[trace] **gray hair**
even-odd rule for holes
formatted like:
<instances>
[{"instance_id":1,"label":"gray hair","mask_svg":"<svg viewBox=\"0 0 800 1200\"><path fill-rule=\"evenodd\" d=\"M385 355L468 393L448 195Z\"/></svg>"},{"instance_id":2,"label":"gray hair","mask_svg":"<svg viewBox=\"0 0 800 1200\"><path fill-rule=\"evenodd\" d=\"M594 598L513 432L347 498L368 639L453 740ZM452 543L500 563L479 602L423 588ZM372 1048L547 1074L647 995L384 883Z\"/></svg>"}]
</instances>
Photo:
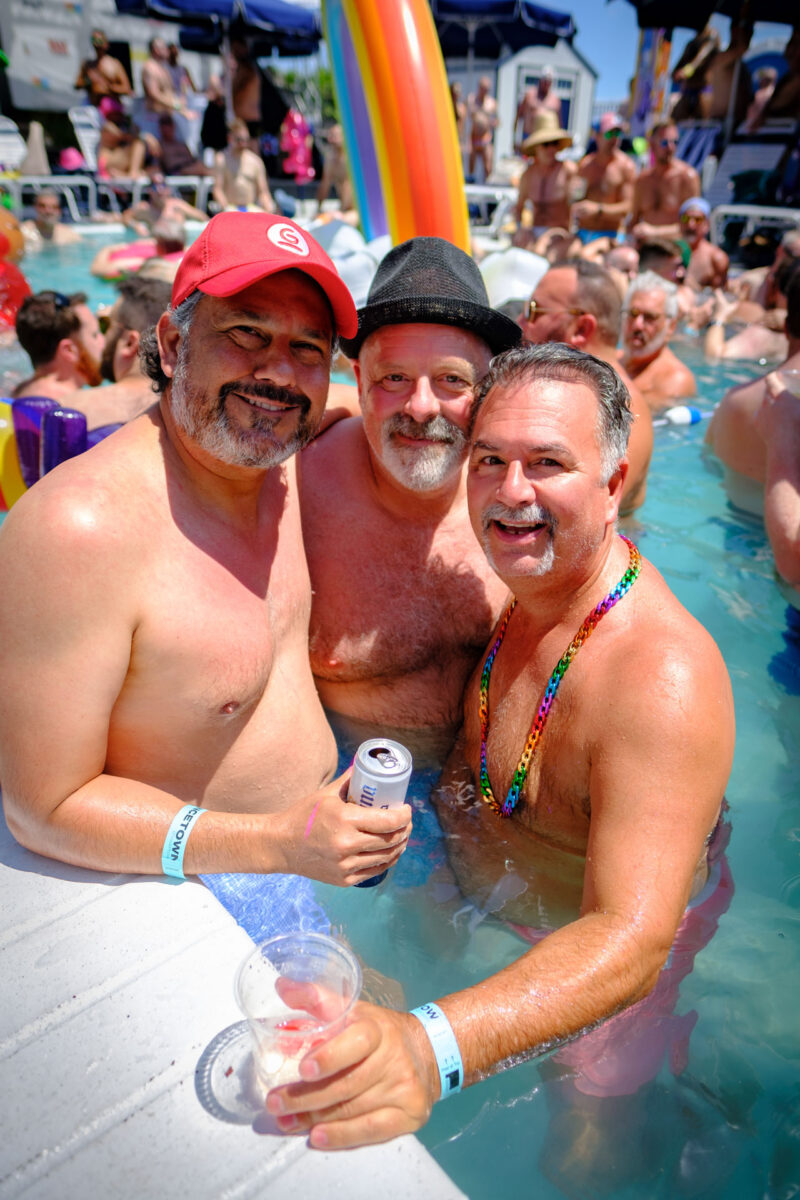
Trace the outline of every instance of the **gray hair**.
<instances>
[{"instance_id":1,"label":"gray hair","mask_svg":"<svg viewBox=\"0 0 800 1200\"><path fill-rule=\"evenodd\" d=\"M582 383L593 391L598 401L597 433L603 462L604 483L608 482L625 456L633 418L628 389L609 363L562 343L523 344L493 358L488 374L477 388L471 416L472 430L479 411L489 392L496 387L504 388L524 381L548 380Z\"/></svg>"},{"instance_id":2,"label":"gray hair","mask_svg":"<svg viewBox=\"0 0 800 1200\"><path fill-rule=\"evenodd\" d=\"M153 389L157 394L162 394L171 380L164 372L162 367L155 325L142 334L140 341L140 361L144 372L153 382ZM166 311L171 323L178 331L183 339L187 335L193 319L196 308L202 296L200 290L195 290L176 308L168 307Z\"/></svg>"},{"instance_id":3,"label":"gray hair","mask_svg":"<svg viewBox=\"0 0 800 1200\"><path fill-rule=\"evenodd\" d=\"M664 297L664 309L666 317L672 320L679 315L678 288L676 284L650 270L646 270L635 277L629 287L623 305L623 312L627 312L630 307L633 296L639 292L652 291L660 292Z\"/></svg>"}]
</instances>

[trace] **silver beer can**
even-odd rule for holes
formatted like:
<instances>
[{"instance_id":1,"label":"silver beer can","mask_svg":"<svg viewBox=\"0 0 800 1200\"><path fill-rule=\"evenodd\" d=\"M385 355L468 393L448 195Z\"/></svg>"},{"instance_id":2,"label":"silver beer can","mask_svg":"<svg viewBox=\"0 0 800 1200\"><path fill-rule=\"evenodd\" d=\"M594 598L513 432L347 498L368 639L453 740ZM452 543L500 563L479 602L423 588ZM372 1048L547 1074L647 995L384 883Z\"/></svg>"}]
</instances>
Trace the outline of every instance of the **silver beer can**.
<instances>
[{"instance_id":1,"label":"silver beer can","mask_svg":"<svg viewBox=\"0 0 800 1200\"><path fill-rule=\"evenodd\" d=\"M348 791L348 801L370 808L383 809L402 806L405 800L413 765L411 753L398 742L388 739L373 738L362 743L357 750ZM379 875L359 883L357 887L370 887L379 884L388 872L384 871Z\"/></svg>"}]
</instances>

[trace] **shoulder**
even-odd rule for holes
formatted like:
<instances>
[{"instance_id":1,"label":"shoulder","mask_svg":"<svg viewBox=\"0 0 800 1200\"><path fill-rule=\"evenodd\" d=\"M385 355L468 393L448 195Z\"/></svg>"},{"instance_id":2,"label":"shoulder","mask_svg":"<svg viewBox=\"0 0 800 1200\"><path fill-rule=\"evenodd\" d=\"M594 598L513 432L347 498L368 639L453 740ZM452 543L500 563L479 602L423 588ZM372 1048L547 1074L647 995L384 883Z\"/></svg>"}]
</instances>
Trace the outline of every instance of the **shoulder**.
<instances>
[{"instance_id":1,"label":"shoulder","mask_svg":"<svg viewBox=\"0 0 800 1200\"><path fill-rule=\"evenodd\" d=\"M299 473L303 488L316 489L321 481L335 475L346 481L352 476L351 465L354 459L363 449L365 442L362 418L358 416L351 416L333 423L303 449L298 457Z\"/></svg>"},{"instance_id":2,"label":"shoulder","mask_svg":"<svg viewBox=\"0 0 800 1200\"><path fill-rule=\"evenodd\" d=\"M641 575L621 603L625 623L619 634L611 639L592 689L594 695L614 696L613 705L603 704L603 732L639 727L643 724L663 722L663 736L671 740L692 736L696 729L703 729L708 737L733 726L730 680L721 653L710 634L677 599L653 564L643 559Z\"/></svg>"}]
</instances>

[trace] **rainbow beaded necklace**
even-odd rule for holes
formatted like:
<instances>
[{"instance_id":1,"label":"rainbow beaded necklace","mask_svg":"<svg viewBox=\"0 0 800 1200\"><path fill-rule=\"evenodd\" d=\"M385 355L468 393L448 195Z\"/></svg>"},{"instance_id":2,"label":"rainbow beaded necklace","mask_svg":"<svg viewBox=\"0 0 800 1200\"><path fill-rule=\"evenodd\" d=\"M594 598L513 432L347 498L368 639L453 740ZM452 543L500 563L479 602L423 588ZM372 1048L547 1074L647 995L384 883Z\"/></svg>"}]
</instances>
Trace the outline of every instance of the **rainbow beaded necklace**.
<instances>
[{"instance_id":1,"label":"rainbow beaded necklace","mask_svg":"<svg viewBox=\"0 0 800 1200\"><path fill-rule=\"evenodd\" d=\"M487 770L487 745L489 730L489 686L493 664L506 632L511 615L517 602L513 598L505 612L497 638L485 661L481 678L479 708L481 726L480 787L483 800L499 815L507 817L511 816L517 804L526 779L530 763L536 750L562 678L579 650L605 614L618 603L635 581L641 571L641 557L636 546L624 534L619 535L629 548L629 564L627 570L614 588L586 618L557 664L549 680L504 803L500 803L493 794Z\"/></svg>"}]
</instances>

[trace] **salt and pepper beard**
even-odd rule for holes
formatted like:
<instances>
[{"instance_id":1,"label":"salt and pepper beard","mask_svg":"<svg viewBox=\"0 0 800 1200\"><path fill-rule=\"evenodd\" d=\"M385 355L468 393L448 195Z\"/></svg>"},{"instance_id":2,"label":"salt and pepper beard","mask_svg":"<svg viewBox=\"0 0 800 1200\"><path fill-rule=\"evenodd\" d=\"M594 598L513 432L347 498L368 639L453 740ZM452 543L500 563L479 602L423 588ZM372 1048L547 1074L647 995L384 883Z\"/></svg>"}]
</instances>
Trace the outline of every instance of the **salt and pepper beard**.
<instances>
[{"instance_id":1,"label":"salt and pepper beard","mask_svg":"<svg viewBox=\"0 0 800 1200\"><path fill-rule=\"evenodd\" d=\"M501 503L497 502L490 505L482 514L481 546L491 567L496 573L500 574L492 553L489 535L489 527L493 521L530 525L544 524L548 535L548 541L539 559L524 574L531 576L541 576L546 574L552 569L555 557L554 534L559 522L550 511L536 504L531 504L517 508L509 508Z\"/></svg>"},{"instance_id":2,"label":"salt and pepper beard","mask_svg":"<svg viewBox=\"0 0 800 1200\"><path fill-rule=\"evenodd\" d=\"M176 425L203 450L217 460L232 466L253 467L267 470L277 466L308 444L317 429L309 420L311 402L304 393L294 392L264 382L253 382L245 389L235 384L224 385L220 390L214 411L210 412L201 402L206 395L199 396L189 383L188 358L188 339L184 338L180 343L170 390L171 412ZM228 417L224 400L232 392L261 399L269 399L300 405L297 428L284 442L274 435L273 428L280 417L261 415L257 409L253 409L254 418L249 430L235 427ZM259 435L257 444L249 435L252 431Z\"/></svg>"},{"instance_id":3,"label":"salt and pepper beard","mask_svg":"<svg viewBox=\"0 0 800 1200\"><path fill-rule=\"evenodd\" d=\"M397 413L381 426L381 460L386 469L398 483L414 491L433 490L443 485L460 467L466 455L467 442L466 435L459 427L440 414L420 423L404 413ZM431 441L437 444L423 447L399 446L394 441L394 434Z\"/></svg>"}]
</instances>

